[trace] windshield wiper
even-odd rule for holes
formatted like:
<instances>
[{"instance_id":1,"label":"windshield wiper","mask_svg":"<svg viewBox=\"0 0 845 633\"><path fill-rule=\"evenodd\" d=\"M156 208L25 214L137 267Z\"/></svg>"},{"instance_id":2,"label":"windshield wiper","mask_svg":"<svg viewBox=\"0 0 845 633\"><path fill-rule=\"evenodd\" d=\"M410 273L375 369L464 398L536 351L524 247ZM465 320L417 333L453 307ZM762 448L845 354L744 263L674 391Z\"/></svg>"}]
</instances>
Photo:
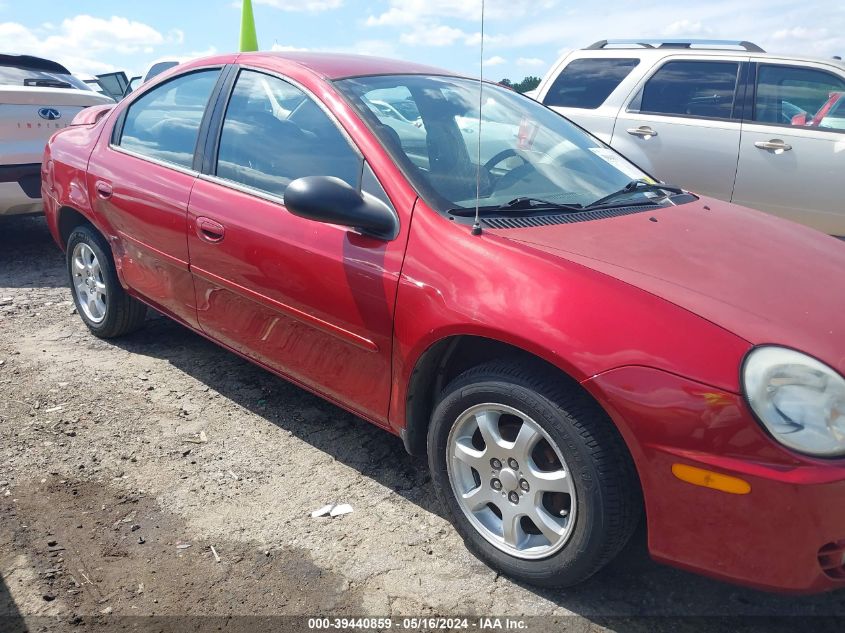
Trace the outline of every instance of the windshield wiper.
<instances>
[{"instance_id":1,"label":"windshield wiper","mask_svg":"<svg viewBox=\"0 0 845 633\"><path fill-rule=\"evenodd\" d=\"M542 199L526 196L521 196L499 206L498 210L535 209L549 209L573 211L581 211L584 207L580 204L576 204L559 203Z\"/></svg>"},{"instance_id":2,"label":"windshield wiper","mask_svg":"<svg viewBox=\"0 0 845 633\"><path fill-rule=\"evenodd\" d=\"M599 199L588 205L584 209L591 209L606 206L615 199L635 193L650 191L667 191L674 194L682 194L686 192L682 189L675 186L658 183L654 183L638 179L630 182L623 188ZM655 202L652 198L649 202Z\"/></svg>"},{"instance_id":3,"label":"windshield wiper","mask_svg":"<svg viewBox=\"0 0 845 633\"><path fill-rule=\"evenodd\" d=\"M479 213L484 214L493 212L523 210L524 211L530 211L553 210L571 212L579 212L585 209L581 204L568 204L555 202L527 196L520 196L508 202L497 206L493 205L483 206L479 207ZM471 217L475 215L475 208L458 208L449 210L450 214L461 217Z\"/></svg>"}]
</instances>

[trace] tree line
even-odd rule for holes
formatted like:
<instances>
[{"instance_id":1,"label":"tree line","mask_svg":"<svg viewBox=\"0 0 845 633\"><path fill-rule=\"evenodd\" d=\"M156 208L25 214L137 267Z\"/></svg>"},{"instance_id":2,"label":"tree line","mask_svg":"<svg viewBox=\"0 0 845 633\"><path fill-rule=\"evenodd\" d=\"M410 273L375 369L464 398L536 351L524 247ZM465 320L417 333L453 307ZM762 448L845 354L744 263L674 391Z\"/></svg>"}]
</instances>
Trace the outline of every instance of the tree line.
<instances>
[{"instance_id":1,"label":"tree line","mask_svg":"<svg viewBox=\"0 0 845 633\"><path fill-rule=\"evenodd\" d=\"M542 78L535 76L528 76L518 82L514 82L506 78L499 81L498 83L520 93L524 93L536 89Z\"/></svg>"}]
</instances>

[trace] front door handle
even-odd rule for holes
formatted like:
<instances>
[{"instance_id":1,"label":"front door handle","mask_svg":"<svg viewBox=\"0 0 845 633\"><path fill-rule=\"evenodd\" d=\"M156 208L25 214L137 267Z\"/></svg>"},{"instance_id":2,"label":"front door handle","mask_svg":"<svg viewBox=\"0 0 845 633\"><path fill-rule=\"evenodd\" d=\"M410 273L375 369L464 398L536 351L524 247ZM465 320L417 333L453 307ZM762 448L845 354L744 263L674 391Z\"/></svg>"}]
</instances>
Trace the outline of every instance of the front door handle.
<instances>
[{"instance_id":1,"label":"front door handle","mask_svg":"<svg viewBox=\"0 0 845 633\"><path fill-rule=\"evenodd\" d=\"M792 146L780 139L772 139L768 141L759 141L754 143L755 147L765 150L771 151L777 154L792 150Z\"/></svg>"},{"instance_id":2,"label":"front door handle","mask_svg":"<svg viewBox=\"0 0 845 633\"><path fill-rule=\"evenodd\" d=\"M225 236L225 227L218 222L206 217L198 217L196 221L196 230L199 237L205 241L212 243L217 243L222 241Z\"/></svg>"},{"instance_id":3,"label":"front door handle","mask_svg":"<svg viewBox=\"0 0 845 633\"><path fill-rule=\"evenodd\" d=\"M111 198L113 194L113 190L112 186L108 183L100 180L96 182L95 187L98 196L103 199L107 199Z\"/></svg>"},{"instance_id":4,"label":"front door handle","mask_svg":"<svg viewBox=\"0 0 845 633\"><path fill-rule=\"evenodd\" d=\"M649 126L639 126L641 127L627 129L627 132L632 135L640 137L647 140L659 134Z\"/></svg>"}]
</instances>

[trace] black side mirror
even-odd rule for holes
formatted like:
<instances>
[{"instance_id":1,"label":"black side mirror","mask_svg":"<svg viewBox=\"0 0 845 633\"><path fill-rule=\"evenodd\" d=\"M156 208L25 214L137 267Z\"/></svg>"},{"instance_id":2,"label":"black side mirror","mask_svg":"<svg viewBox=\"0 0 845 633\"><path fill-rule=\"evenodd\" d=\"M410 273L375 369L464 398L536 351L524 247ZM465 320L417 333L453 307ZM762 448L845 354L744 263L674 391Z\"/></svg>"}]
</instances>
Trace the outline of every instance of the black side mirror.
<instances>
[{"instance_id":1,"label":"black side mirror","mask_svg":"<svg viewBox=\"0 0 845 633\"><path fill-rule=\"evenodd\" d=\"M384 202L373 196L358 191L339 178L326 176L309 176L295 180L289 184L284 193L284 203L289 212L297 216L321 222L351 227L363 233L380 239L391 240L397 236L399 228L398 220L394 213Z\"/></svg>"}]
</instances>

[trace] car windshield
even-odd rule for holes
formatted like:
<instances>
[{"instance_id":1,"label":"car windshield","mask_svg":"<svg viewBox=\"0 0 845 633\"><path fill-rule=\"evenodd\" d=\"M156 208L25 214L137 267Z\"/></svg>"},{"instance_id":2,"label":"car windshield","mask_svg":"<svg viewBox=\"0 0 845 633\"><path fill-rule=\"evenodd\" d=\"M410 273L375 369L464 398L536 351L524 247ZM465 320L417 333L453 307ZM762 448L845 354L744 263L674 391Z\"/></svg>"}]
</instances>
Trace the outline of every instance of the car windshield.
<instances>
[{"instance_id":1,"label":"car windshield","mask_svg":"<svg viewBox=\"0 0 845 633\"><path fill-rule=\"evenodd\" d=\"M0 85L7 86L22 86L68 88L73 88L83 90L93 90L85 82L73 76L68 74L11 66L0 66Z\"/></svg>"},{"instance_id":2,"label":"car windshield","mask_svg":"<svg viewBox=\"0 0 845 633\"><path fill-rule=\"evenodd\" d=\"M646 174L614 151L561 116L530 99L504 88L467 79L443 76L402 75L357 77L337 81L336 85L367 121L391 154L427 201L440 211L475 208L478 184L482 208L499 207L517 199L526 198L558 204L586 206L623 188L634 180L653 182ZM632 189L629 197L659 195L646 189ZM481 114L481 140L479 153L479 103Z\"/></svg>"}]
</instances>

